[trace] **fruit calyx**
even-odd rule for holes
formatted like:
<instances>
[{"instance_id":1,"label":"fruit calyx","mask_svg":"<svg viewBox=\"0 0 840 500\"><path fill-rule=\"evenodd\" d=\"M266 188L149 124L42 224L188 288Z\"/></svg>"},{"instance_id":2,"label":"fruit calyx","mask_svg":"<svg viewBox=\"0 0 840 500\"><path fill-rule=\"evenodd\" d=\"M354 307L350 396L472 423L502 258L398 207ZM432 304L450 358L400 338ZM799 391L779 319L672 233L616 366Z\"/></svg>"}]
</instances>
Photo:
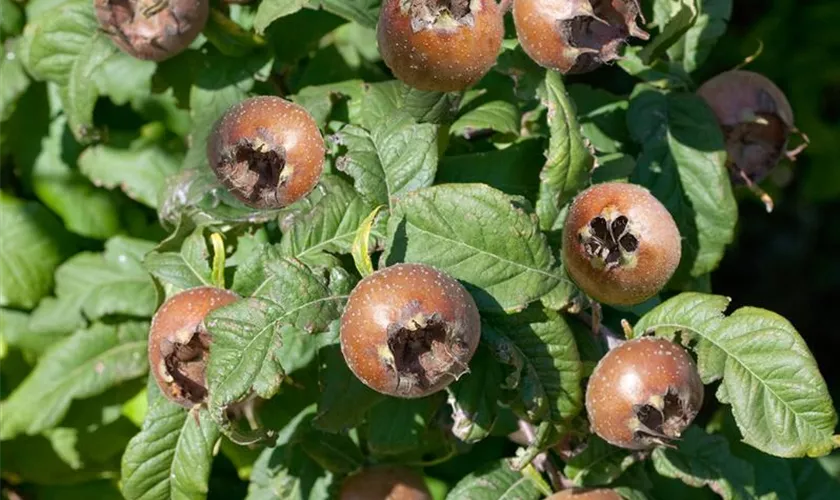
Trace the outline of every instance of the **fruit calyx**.
<instances>
[{"instance_id":1,"label":"fruit calyx","mask_svg":"<svg viewBox=\"0 0 840 500\"><path fill-rule=\"evenodd\" d=\"M416 387L424 390L435 385L444 377L451 376L458 378L468 371L468 366L459 360L469 352L468 347L448 330L447 324L437 312L430 315L419 313L420 305L418 301L412 301L404 309L404 320L389 324L387 328L387 352L380 354L386 362L397 374L397 388L409 390Z\"/></svg>"},{"instance_id":2,"label":"fruit calyx","mask_svg":"<svg viewBox=\"0 0 840 500\"><path fill-rule=\"evenodd\" d=\"M285 148L280 145L273 147L258 139L254 141L243 139L227 152L223 153L223 161L219 168L219 174L233 183L249 201L273 204L281 203L278 198L280 189L287 181L294 170L287 164Z\"/></svg>"},{"instance_id":3,"label":"fruit calyx","mask_svg":"<svg viewBox=\"0 0 840 500\"><path fill-rule=\"evenodd\" d=\"M643 17L637 0L574 0L569 2L567 15L557 20L558 29L562 37L567 42L569 47L578 51L578 59L570 72L584 72L603 63L619 59L619 51L629 35L644 40L650 36L636 24L636 17Z\"/></svg>"},{"instance_id":4,"label":"fruit calyx","mask_svg":"<svg viewBox=\"0 0 840 500\"><path fill-rule=\"evenodd\" d=\"M579 240L590 260L591 265L598 269L610 270L617 267L628 268L634 268L637 261L636 257L640 242L639 233L633 226L632 221L613 207L607 207L597 216L591 219L589 223L580 230L578 234Z\"/></svg>"},{"instance_id":5,"label":"fruit calyx","mask_svg":"<svg viewBox=\"0 0 840 500\"><path fill-rule=\"evenodd\" d=\"M642 443L647 446L659 445L669 447L673 447L672 441L681 438L681 433L693 420L696 416L697 411L690 406L687 398L681 397L676 389L669 386L664 395L652 396L646 404L635 405L633 409L636 417L630 424L636 438Z\"/></svg>"},{"instance_id":6,"label":"fruit calyx","mask_svg":"<svg viewBox=\"0 0 840 500\"><path fill-rule=\"evenodd\" d=\"M426 29L454 29L460 25L470 27L474 26L475 20L472 12L473 8L471 4L474 0L401 0L401 11L410 15L412 31L416 33Z\"/></svg>"}]
</instances>

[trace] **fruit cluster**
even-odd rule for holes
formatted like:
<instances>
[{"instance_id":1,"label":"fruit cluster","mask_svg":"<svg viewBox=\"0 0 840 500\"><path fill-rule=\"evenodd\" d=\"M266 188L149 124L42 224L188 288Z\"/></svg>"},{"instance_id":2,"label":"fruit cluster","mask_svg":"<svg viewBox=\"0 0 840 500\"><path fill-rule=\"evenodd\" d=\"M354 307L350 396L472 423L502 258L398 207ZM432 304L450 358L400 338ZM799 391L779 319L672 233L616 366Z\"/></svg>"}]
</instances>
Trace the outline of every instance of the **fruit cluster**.
<instances>
[{"instance_id":1,"label":"fruit cluster","mask_svg":"<svg viewBox=\"0 0 840 500\"><path fill-rule=\"evenodd\" d=\"M404 263L383 268L363 278L350 295L340 321L340 347L348 367L366 385L383 394L404 398L418 398L441 391L466 372L481 338L482 321L475 300L460 282L439 270L423 264ZM609 305L632 306L648 300L665 288L680 264L683 242L676 222L665 206L644 187L614 182L593 185L576 196L569 207L562 233L562 261L570 277L589 298ZM318 184L325 160L325 143L317 124L304 108L278 97L259 95L232 106L218 121L206 145L209 166L231 194L247 206L261 210L282 209L303 198ZM585 400L592 431L613 445L631 449L647 449L676 440L696 416L703 401L703 386L692 358L680 345L662 338L639 337L620 344L600 360L589 379ZM496 62L504 34L503 11L494 0L384 0L376 33L383 60L397 77L416 89L444 92L461 91L478 82ZM582 73L619 58L619 50L630 36L646 40L649 35L635 24L641 13L637 1L516 0L512 11L521 48L541 66L564 73ZM782 157L796 154L785 150L793 126L793 113L783 94L766 78L744 71L731 71L706 82L697 92L708 102L725 134L729 166L734 182L755 185ZM209 312L239 300L237 294L216 288L196 288L173 295L156 311L149 337L149 362L164 396L188 408L206 401L205 366L212 341L202 320ZM183 51L201 31L209 15L205 0L95 2L100 24L120 48L136 57L160 61ZM367 470L345 481L340 498L430 498L423 484L411 471L384 467ZM613 491L568 491L551 498L617 498Z\"/></svg>"}]
</instances>

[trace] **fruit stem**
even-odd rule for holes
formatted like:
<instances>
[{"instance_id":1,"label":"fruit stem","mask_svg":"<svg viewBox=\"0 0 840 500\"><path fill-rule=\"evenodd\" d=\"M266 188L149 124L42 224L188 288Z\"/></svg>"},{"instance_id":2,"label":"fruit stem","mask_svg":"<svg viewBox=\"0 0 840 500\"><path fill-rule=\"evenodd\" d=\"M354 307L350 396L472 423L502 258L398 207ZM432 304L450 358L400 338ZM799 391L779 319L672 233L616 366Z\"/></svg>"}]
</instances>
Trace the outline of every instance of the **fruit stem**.
<instances>
[{"instance_id":1,"label":"fruit stem","mask_svg":"<svg viewBox=\"0 0 840 500\"><path fill-rule=\"evenodd\" d=\"M593 306L593 313L598 317L593 320L593 316L583 311L576 312L577 314L583 322L593 328L593 332L597 337L601 337L609 350L611 350L617 347L627 340L600 322L600 305L598 305L596 314L596 308Z\"/></svg>"}]
</instances>

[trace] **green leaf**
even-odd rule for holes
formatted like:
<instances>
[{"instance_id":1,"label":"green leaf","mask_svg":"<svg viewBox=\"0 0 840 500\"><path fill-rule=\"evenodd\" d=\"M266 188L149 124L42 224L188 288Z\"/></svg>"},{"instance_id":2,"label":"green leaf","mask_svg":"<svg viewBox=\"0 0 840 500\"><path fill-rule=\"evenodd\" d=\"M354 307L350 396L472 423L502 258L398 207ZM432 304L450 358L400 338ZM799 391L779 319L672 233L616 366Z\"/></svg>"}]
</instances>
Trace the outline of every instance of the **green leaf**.
<instances>
[{"instance_id":1,"label":"green leaf","mask_svg":"<svg viewBox=\"0 0 840 500\"><path fill-rule=\"evenodd\" d=\"M450 121L457 110L460 99L460 95L456 93L447 93L424 91L413 88L397 80L367 84L363 98L355 104L359 107L356 115L358 119L352 119L353 123L358 123L367 130L372 130L395 113L399 111L406 113L419 123L444 123ZM351 119L354 116L351 111Z\"/></svg>"},{"instance_id":2,"label":"green leaf","mask_svg":"<svg viewBox=\"0 0 840 500\"><path fill-rule=\"evenodd\" d=\"M663 92L646 85L639 85L633 93L627 118L635 141L642 145L642 152L631 180L647 187L670 211L678 225L683 240L682 259L677 275L684 278L687 273L694 277L708 273L716 268L722 257L726 246L732 241L737 220L737 209L725 163L726 155L722 133L712 112L702 99L692 94Z\"/></svg>"},{"instance_id":3,"label":"green leaf","mask_svg":"<svg viewBox=\"0 0 840 500\"><path fill-rule=\"evenodd\" d=\"M246 500L293 500L298 499L321 500L328 500L330 488L334 477L303 451L303 447L294 445L285 445L274 448L269 448L264 451L254 465Z\"/></svg>"},{"instance_id":4,"label":"green leaf","mask_svg":"<svg viewBox=\"0 0 840 500\"><path fill-rule=\"evenodd\" d=\"M494 150L462 155L452 155L441 158L435 180L436 184L451 183L483 183L511 195L525 197L530 200L536 200L541 168L545 160L543 153L545 145L542 139L535 138L523 140L501 150Z\"/></svg>"},{"instance_id":5,"label":"green leaf","mask_svg":"<svg viewBox=\"0 0 840 500\"><path fill-rule=\"evenodd\" d=\"M724 35L732 12L732 0L696 0L698 15L692 27L668 51L669 58L673 61L681 61L685 72L690 73L698 69L706 60L720 37Z\"/></svg>"},{"instance_id":6,"label":"green leaf","mask_svg":"<svg viewBox=\"0 0 840 500\"><path fill-rule=\"evenodd\" d=\"M322 390L318 405L317 413L313 422L316 428L331 432L337 432L356 427L363 422L365 416L370 409L385 399L383 395L365 386L348 368L341 353L339 346L331 346L321 350L322 354L319 364L319 379Z\"/></svg>"},{"instance_id":7,"label":"green leaf","mask_svg":"<svg viewBox=\"0 0 840 500\"><path fill-rule=\"evenodd\" d=\"M8 346L18 348L26 354L32 354L39 356L59 342L66 336L66 332L37 332L29 330L30 315L19 310L0 308L0 343L4 343ZM30 371L28 364L25 375ZM3 385L6 390L5 380Z\"/></svg>"},{"instance_id":8,"label":"green leaf","mask_svg":"<svg viewBox=\"0 0 840 500\"><path fill-rule=\"evenodd\" d=\"M323 262L324 254L344 254L349 253L357 231L365 219L375 206L367 201L347 182L337 176L323 175L315 196L322 196L308 210L297 213L284 220L285 229L279 248L282 254L299 259L306 263L316 265Z\"/></svg>"},{"instance_id":9,"label":"green leaf","mask_svg":"<svg viewBox=\"0 0 840 500\"><path fill-rule=\"evenodd\" d=\"M12 0L2 0L0 3L0 8L4 14L0 20L0 34L3 40L20 34L25 24L25 17L20 6Z\"/></svg>"},{"instance_id":10,"label":"green leaf","mask_svg":"<svg viewBox=\"0 0 840 500\"><path fill-rule=\"evenodd\" d=\"M32 173L32 180L35 192L41 201L62 218L67 229L83 236L100 239L106 239L118 233L120 229L119 215L122 205L115 194L94 186L74 167L80 146L70 137L66 135L68 131L65 117L58 117L50 124L49 135L41 140L41 151L35 161Z\"/></svg>"},{"instance_id":11,"label":"green leaf","mask_svg":"<svg viewBox=\"0 0 840 500\"><path fill-rule=\"evenodd\" d=\"M359 80L348 80L348 81L317 86L307 86L291 97L294 102L304 107L313 117L320 127L324 128L329 119L335 104L339 100L343 97L348 97L352 99L361 99L363 92L363 82Z\"/></svg>"},{"instance_id":12,"label":"green leaf","mask_svg":"<svg viewBox=\"0 0 840 500\"><path fill-rule=\"evenodd\" d=\"M12 43L9 47L5 48L2 60L0 60L0 81L4 82L0 90L0 122L4 122L11 117L16 107L17 102L29 87L31 81L25 70L17 49L17 43ZM4 17L18 7L10 0L3 0L3 6L2 6Z\"/></svg>"},{"instance_id":13,"label":"green leaf","mask_svg":"<svg viewBox=\"0 0 840 500\"><path fill-rule=\"evenodd\" d=\"M347 153L337 163L336 167L354 178L356 190L372 203L391 207L395 199L417 189L432 185L438 161L437 130L433 124L416 124L412 118L405 113L395 112L372 128L370 132L352 125L343 128L339 134L339 142L347 148Z\"/></svg>"},{"instance_id":14,"label":"green leaf","mask_svg":"<svg viewBox=\"0 0 840 500\"><path fill-rule=\"evenodd\" d=\"M368 416L367 446L372 454L382 456L407 453L421 447L426 440L426 435L432 419L443 402L442 392L424 398L407 400L390 397L385 398L371 409Z\"/></svg>"},{"instance_id":15,"label":"green leaf","mask_svg":"<svg viewBox=\"0 0 840 500\"><path fill-rule=\"evenodd\" d=\"M209 417L206 409L194 408L191 412L167 400L161 393L151 376L148 385L149 409L141 431L130 442L123 457L122 466L122 493L127 500L206 499L214 447L220 436L218 428Z\"/></svg>"},{"instance_id":16,"label":"green leaf","mask_svg":"<svg viewBox=\"0 0 840 500\"><path fill-rule=\"evenodd\" d=\"M539 230L535 217L518 205L515 200L501 192L481 184L451 184L431 187L413 192L398 201L388 222L388 247L385 261L389 265L400 262L420 262L435 266L465 283L482 311L519 310L556 287L562 280L544 236Z\"/></svg>"},{"instance_id":17,"label":"green leaf","mask_svg":"<svg viewBox=\"0 0 840 500\"><path fill-rule=\"evenodd\" d=\"M553 70L546 73L544 102L548 109L548 120L550 131L549 149L546 155L546 162L540 175L541 182L536 207L536 211L542 230L549 230L553 228L562 208L586 183L594 160L587 148L583 138L574 107L567 93L561 75Z\"/></svg>"},{"instance_id":18,"label":"green leaf","mask_svg":"<svg viewBox=\"0 0 840 500\"><path fill-rule=\"evenodd\" d=\"M658 335L671 337L678 331L697 341L698 367L705 384L722 378L718 399L732 405L733 414L746 443L767 453L783 457L826 454L834 448L832 434L838 419L824 380L805 342L786 319L770 311L749 307L739 309L726 318L723 314L729 301L726 297L691 292L681 294L659 305L643 317L633 328L637 336L652 330Z\"/></svg>"},{"instance_id":19,"label":"green leaf","mask_svg":"<svg viewBox=\"0 0 840 500\"><path fill-rule=\"evenodd\" d=\"M0 436L6 440L21 433L34 434L53 427L60 422L73 400L94 396L125 381L136 378L146 373L148 366L145 353L148 322L125 322L116 326L97 324L86 330L80 330L43 356L34 370L2 406L4 417L0 426Z\"/></svg>"},{"instance_id":20,"label":"green leaf","mask_svg":"<svg viewBox=\"0 0 840 500\"><path fill-rule=\"evenodd\" d=\"M640 56L643 61L648 64L655 60L664 56L668 48L678 42L693 25L697 16L697 8L694 0L657 0L657 6L666 5L666 9L670 10L667 22L660 23L660 32L642 49Z\"/></svg>"},{"instance_id":21,"label":"green leaf","mask_svg":"<svg viewBox=\"0 0 840 500\"><path fill-rule=\"evenodd\" d=\"M307 425L299 440L304 452L326 470L334 473L343 474L350 473L360 468L364 463L365 459L361 451L351 438L343 434L335 434L324 432Z\"/></svg>"},{"instance_id":22,"label":"green leaf","mask_svg":"<svg viewBox=\"0 0 840 500\"><path fill-rule=\"evenodd\" d=\"M608 485L612 483L637 461L627 450L620 449L609 444L598 436L593 434L589 437L585 449L567 461L563 472L576 486L585 487L590 487Z\"/></svg>"},{"instance_id":23,"label":"green leaf","mask_svg":"<svg viewBox=\"0 0 840 500\"><path fill-rule=\"evenodd\" d=\"M146 270L162 282L170 284L184 290L202 286L213 286L211 278L211 270L208 261L209 256L203 228L199 228L183 241L180 252L152 252L146 255L143 264Z\"/></svg>"},{"instance_id":24,"label":"green leaf","mask_svg":"<svg viewBox=\"0 0 840 500\"><path fill-rule=\"evenodd\" d=\"M339 317L340 307L347 295L335 295L324 278L298 262L281 258L276 253L264 261L265 280L252 297L211 312L204 321L214 340L207 369L207 381L210 398L208 403L214 418L222 418L226 406L245 397L252 391L265 399L275 394L284 375L281 359L282 338L291 335L311 335L325 330L329 322Z\"/></svg>"},{"instance_id":25,"label":"green leaf","mask_svg":"<svg viewBox=\"0 0 840 500\"><path fill-rule=\"evenodd\" d=\"M66 243L69 235L65 232L59 221L38 203L19 200L4 193L0 193L0 217L3 221L0 225L0 275L4 276L0 281L0 305L31 309L53 288L53 272L68 253L69 247Z\"/></svg>"},{"instance_id":26,"label":"green leaf","mask_svg":"<svg viewBox=\"0 0 840 500\"><path fill-rule=\"evenodd\" d=\"M512 315L485 315L482 321L482 341L492 348L498 357L502 353L514 358L513 366L522 366L521 377L516 388L530 420L546 419L559 424L577 415L583 407L581 387L582 367L571 327L559 313L537 307L531 307L521 313Z\"/></svg>"},{"instance_id":27,"label":"green leaf","mask_svg":"<svg viewBox=\"0 0 840 500\"><path fill-rule=\"evenodd\" d=\"M497 401L500 395L500 389L504 376L502 368L486 347L481 344L469 364L470 371L447 389L449 396L448 401L452 409L452 415L453 421L452 432L457 438L466 443L475 443L488 436L497 420L499 409Z\"/></svg>"},{"instance_id":28,"label":"green leaf","mask_svg":"<svg viewBox=\"0 0 840 500\"><path fill-rule=\"evenodd\" d=\"M631 137L627 129L626 114L629 103L626 97L615 95L605 90L581 84L574 84L567 87L569 94L574 103L578 113L578 118L583 134L596 150L602 153L616 153L624 150L631 141Z\"/></svg>"},{"instance_id":29,"label":"green leaf","mask_svg":"<svg viewBox=\"0 0 840 500\"><path fill-rule=\"evenodd\" d=\"M98 145L87 148L77 160L81 172L97 185L112 189L119 187L131 198L153 208L158 208L160 200L159 196L164 190L168 177L179 171L181 160L178 155L164 150L158 145L138 144L127 150L103 145Z\"/></svg>"},{"instance_id":30,"label":"green leaf","mask_svg":"<svg viewBox=\"0 0 840 500\"><path fill-rule=\"evenodd\" d=\"M27 23L23 37L24 62L30 74L37 79L51 81L63 86L68 84L70 76L77 59L98 31L99 27L94 15L92 3L84 0L67 0L34 17Z\"/></svg>"},{"instance_id":31,"label":"green leaf","mask_svg":"<svg viewBox=\"0 0 840 500\"><path fill-rule=\"evenodd\" d=\"M152 243L120 236L107 241L103 255L85 252L77 254L59 267L56 273L56 299L45 298L33 313L29 328L38 331L56 332L71 331L85 323L83 317L95 321L108 315L124 315L150 318L158 305L157 291L151 277L143 268L141 263L144 255L154 247Z\"/></svg>"},{"instance_id":32,"label":"green leaf","mask_svg":"<svg viewBox=\"0 0 840 500\"><path fill-rule=\"evenodd\" d=\"M537 500L544 497L532 481L518 472L511 470L504 461L484 465L458 482L447 496L445 500L494 500L505 499L528 500Z\"/></svg>"},{"instance_id":33,"label":"green leaf","mask_svg":"<svg viewBox=\"0 0 840 500\"><path fill-rule=\"evenodd\" d=\"M307 0L264 0L259 4L254 21L254 28L257 33L263 34L268 26L276 20L280 18L294 13L300 10L307 2Z\"/></svg>"},{"instance_id":34,"label":"green leaf","mask_svg":"<svg viewBox=\"0 0 840 500\"><path fill-rule=\"evenodd\" d=\"M520 129L520 114L516 105L510 102L496 100L484 103L464 113L451 125L450 133L469 138L478 131L491 130L503 134L519 135Z\"/></svg>"},{"instance_id":35,"label":"green leaf","mask_svg":"<svg viewBox=\"0 0 840 500\"><path fill-rule=\"evenodd\" d=\"M747 462L738 458L731 454L725 438L715 435L710 435L696 427L689 427L682 436L677 450L660 447L654 450L652 460L657 472L663 476L678 479L691 486L696 487L708 486L726 500L754 498L753 492L754 484L754 471L752 466Z\"/></svg>"},{"instance_id":36,"label":"green leaf","mask_svg":"<svg viewBox=\"0 0 840 500\"><path fill-rule=\"evenodd\" d=\"M368 28L376 28L379 14L379 8L380 0L320 0L321 5L324 9L351 21L354 21Z\"/></svg>"}]
</instances>

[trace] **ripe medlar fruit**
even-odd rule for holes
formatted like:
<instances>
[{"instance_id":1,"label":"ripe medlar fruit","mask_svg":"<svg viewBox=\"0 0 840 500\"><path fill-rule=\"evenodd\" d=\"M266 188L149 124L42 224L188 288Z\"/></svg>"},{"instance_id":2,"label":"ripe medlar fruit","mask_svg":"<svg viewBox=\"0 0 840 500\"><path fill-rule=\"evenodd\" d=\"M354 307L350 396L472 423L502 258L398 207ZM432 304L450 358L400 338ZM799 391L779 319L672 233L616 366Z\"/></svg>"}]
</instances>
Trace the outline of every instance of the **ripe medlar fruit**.
<instances>
[{"instance_id":1,"label":"ripe medlar fruit","mask_svg":"<svg viewBox=\"0 0 840 500\"><path fill-rule=\"evenodd\" d=\"M589 380L586 392L586 408L593 431L599 436L613 445L630 449L648 449L658 444L667 445L674 439L678 438L694 419L703 404L703 385L693 360L680 345L663 338L640 337L628 341L609 351L598 363Z\"/></svg>"},{"instance_id":2,"label":"ripe medlar fruit","mask_svg":"<svg viewBox=\"0 0 840 500\"><path fill-rule=\"evenodd\" d=\"M788 152L786 148L790 134L795 131L793 111L786 97L774 83L762 75L750 71L734 70L720 74L704 83L697 92L711 107L724 133L727 153L727 164L733 181L737 184L751 185L761 181L785 155L792 160L803 150L808 141L796 149Z\"/></svg>"},{"instance_id":3,"label":"ripe medlar fruit","mask_svg":"<svg viewBox=\"0 0 840 500\"><path fill-rule=\"evenodd\" d=\"M431 496L422 477L414 471L405 467L381 465L366 469L348 478L343 482L340 492L339 500L431 500Z\"/></svg>"},{"instance_id":4,"label":"ripe medlar fruit","mask_svg":"<svg viewBox=\"0 0 840 500\"><path fill-rule=\"evenodd\" d=\"M346 308L341 317L340 338L342 353L349 367L361 381L376 391L389 395L406 398L422 397L441 390L466 371L480 339L480 318L475 302L463 286L456 280L432 267L421 264L399 264L377 271L363 279L350 294Z\"/></svg>"},{"instance_id":5,"label":"ripe medlar fruit","mask_svg":"<svg viewBox=\"0 0 840 500\"><path fill-rule=\"evenodd\" d=\"M251 207L261 209L273 209L285 207L304 197L314 188L321 176L325 154L325 144L315 121L303 107L278 97L269 95L250 98L231 107L217 122L208 142L207 153L210 165L218 178L236 198Z\"/></svg>"},{"instance_id":6,"label":"ripe medlar fruit","mask_svg":"<svg viewBox=\"0 0 840 500\"><path fill-rule=\"evenodd\" d=\"M164 302L152 318L148 344L148 355L151 371L159 387L166 398L187 408L203 402L206 398L205 369L211 338L203 322L206 315L213 310L235 302L239 299L239 295L226 290L210 287L199 287L180 292Z\"/></svg>"},{"instance_id":7,"label":"ripe medlar fruit","mask_svg":"<svg viewBox=\"0 0 840 500\"><path fill-rule=\"evenodd\" d=\"M636 19L642 15L638 0L516 0L513 5L513 16L518 38L524 51L539 65L565 74L584 73L594 70L602 64L619 58L619 50L630 35L647 41L650 36L636 25Z\"/></svg>"},{"instance_id":8,"label":"ripe medlar fruit","mask_svg":"<svg viewBox=\"0 0 840 500\"><path fill-rule=\"evenodd\" d=\"M623 497L615 491L611 489L591 489L571 488L555 493L544 500L623 500Z\"/></svg>"},{"instance_id":9,"label":"ripe medlar fruit","mask_svg":"<svg viewBox=\"0 0 840 500\"><path fill-rule=\"evenodd\" d=\"M504 29L503 16L495 0L383 0L377 30L379 49L384 61L398 79L420 90L445 92L462 90L478 82L494 65L501 46Z\"/></svg>"},{"instance_id":10,"label":"ripe medlar fruit","mask_svg":"<svg viewBox=\"0 0 840 500\"><path fill-rule=\"evenodd\" d=\"M162 61L178 54L188 47L204 28L209 14L209 2L205 0L94 0L96 15L100 25L120 49L134 57L145 60Z\"/></svg>"},{"instance_id":11,"label":"ripe medlar fruit","mask_svg":"<svg viewBox=\"0 0 840 500\"><path fill-rule=\"evenodd\" d=\"M612 305L633 305L644 301L659 292L673 275L681 259L681 237L675 222L668 210L646 189L634 184L612 182L595 185L578 194L571 204L564 226L562 248L563 262L570 276L587 295L601 302Z\"/></svg>"}]
</instances>

